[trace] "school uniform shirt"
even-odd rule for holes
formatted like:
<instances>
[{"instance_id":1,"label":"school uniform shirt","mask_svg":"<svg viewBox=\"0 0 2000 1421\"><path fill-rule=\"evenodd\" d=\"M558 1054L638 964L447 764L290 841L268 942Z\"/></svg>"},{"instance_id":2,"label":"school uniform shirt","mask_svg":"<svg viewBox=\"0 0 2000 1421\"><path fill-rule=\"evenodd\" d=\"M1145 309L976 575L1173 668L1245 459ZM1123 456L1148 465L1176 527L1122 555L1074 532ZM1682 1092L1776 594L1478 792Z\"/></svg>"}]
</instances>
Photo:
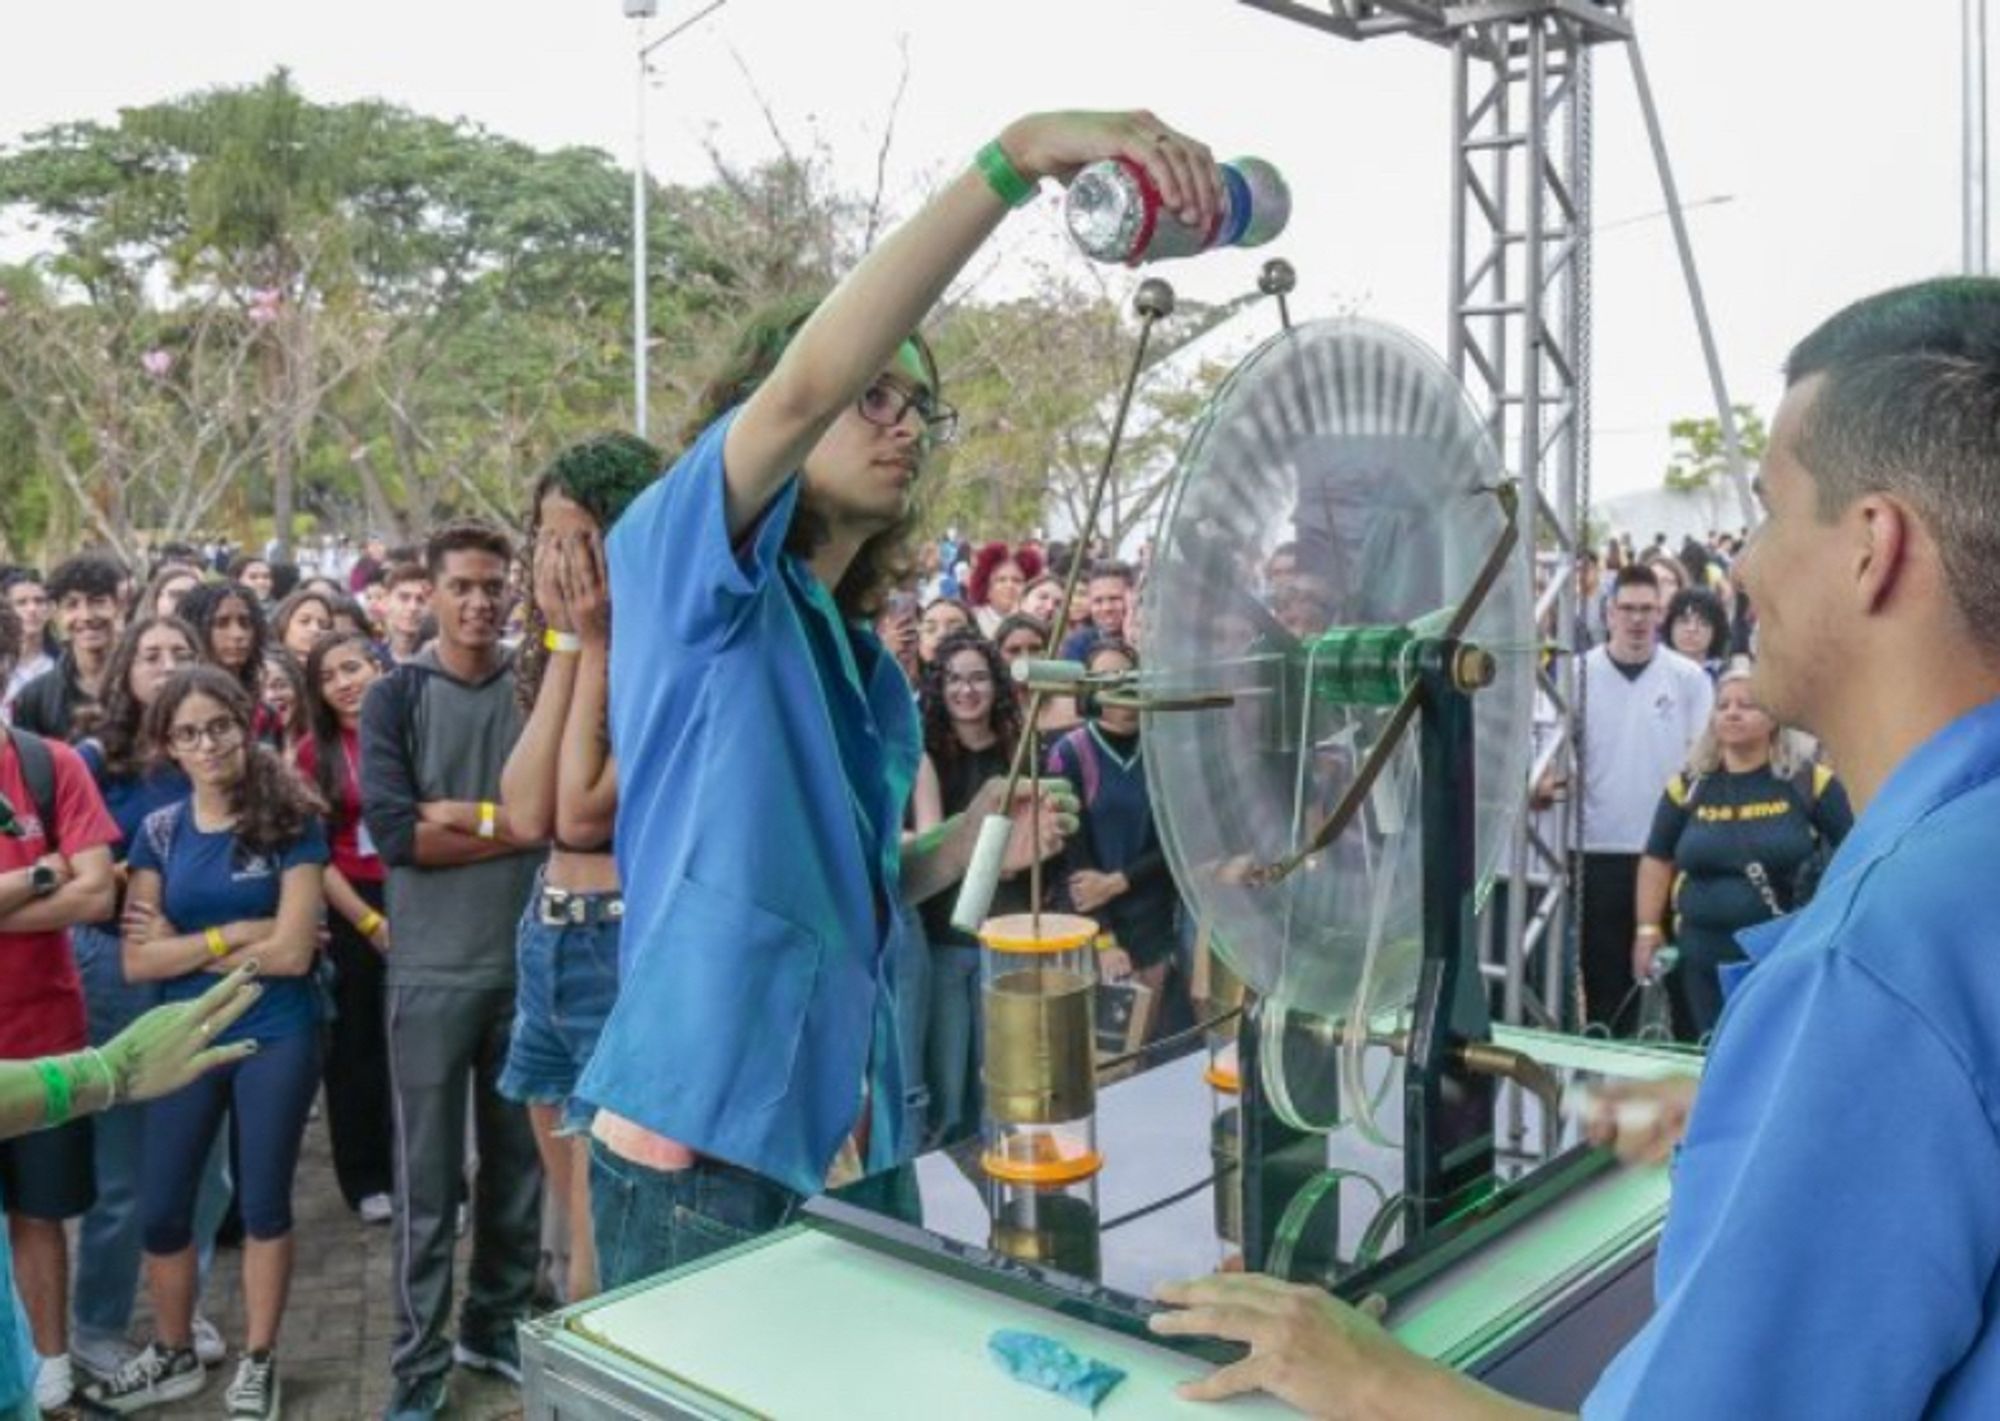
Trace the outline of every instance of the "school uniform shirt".
<instances>
[{"instance_id":1,"label":"school uniform shirt","mask_svg":"<svg viewBox=\"0 0 2000 1421\"><path fill-rule=\"evenodd\" d=\"M1643 850L1662 787L1682 768L1696 739L1707 725L1714 702L1713 686L1700 665L1662 646L1635 677L1612 660L1606 647L1597 647L1585 655L1583 848L1586 853L1637 855Z\"/></svg>"},{"instance_id":2,"label":"school uniform shirt","mask_svg":"<svg viewBox=\"0 0 2000 1421\"><path fill-rule=\"evenodd\" d=\"M0 1059L21 1060L82 1049L87 1043L85 1000L66 930L34 933L0 933ZM52 760L55 825L45 825L26 781L12 737L0 732L0 790L14 807L24 835L18 838L0 837L0 873L30 867L52 851L72 855L118 842L119 833L82 758L72 747L55 740L45 741Z\"/></svg>"},{"instance_id":3,"label":"school uniform shirt","mask_svg":"<svg viewBox=\"0 0 2000 1421\"><path fill-rule=\"evenodd\" d=\"M1124 874L1129 890L1098 907L1091 915L1114 936L1140 969L1164 959L1175 947L1178 895L1166 866L1150 802L1140 735L1115 735L1093 720L1058 739L1048 754L1048 771L1067 780L1076 791L1082 805L1080 832L1070 840L1062 859L1062 876L1081 868Z\"/></svg>"},{"instance_id":4,"label":"school uniform shirt","mask_svg":"<svg viewBox=\"0 0 2000 1421\"><path fill-rule=\"evenodd\" d=\"M129 865L134 872L150 870L162 877L160 909L176 934L197 934L235 922L276 916L285 872L301 865L325 865L330 855L320 819L311 817L299 837L278 852L255 853L241 844L234 829L206 833L197 826L191 800L184 800L149 814L130 850ZM260 973L261 998L218 1040L274 1040L318 1026L318 997L310 975L284 976ZM216 985L217 974L196 970L160 983L163 1001L188 1000Z\"/></svg>"},{"instance_id":5,"label":"school uniform shirt","mask_svg":"<svg viewBox=\"0 0 2000 1421\"><path fill-rule=\"evenodd\" d=\"M1582 1409L1588 1421L1849 1417L1981 1421L2000 1415L2000 998L2000 901L1980 890L2000 860L2000 699L1949 724L1897 766L1834 856L1812 901L1798 912L1737 934L1749 962L1722 969L1728 995L1674 1172L1670 1211L1656 1258L1654 1314L1607 1370Z\"/></svg>"},{"instance_id":6,"label":"school uniform shirt","mask_svg":"<svg viewBox=\"0 0 2000 1421\"><path fill-rule=\"evenodd\" d=\"M615 841L625 903L618 999L575 1094L693 1152L726 1160L806 1194L820 1191L838 1150L866 1117L869 1169L887 1167L908 1153L894 976L906 916L900 902L901 824L922 748L907 678L868 627L847 622L808 564L783 547L800 499L798 477L789 478L752 527L732 541L726 514L724 448L734 411L712 424L672 469L637 498L607 538L612 602L619 610L610 663L610 723L620 782Z\"/></svg>"},{"instance_id":7,"label":"school uniform shirt","mask_svg":"<svg viewBox=\"0 0 2000 1421\"><path fill-rule=\"evenodd\" d=\"M112 848L114 862L125 862L147 816L156 810L190 797L193 785L177 765L166 763L137 774L107 776L102 746L94 739L81 742L76 749L91 773L105 805L119 829L120 839ZM113 915L95 926L115 936L119 931L119 916L115 909Z\"/></svg>"}]
</instances>

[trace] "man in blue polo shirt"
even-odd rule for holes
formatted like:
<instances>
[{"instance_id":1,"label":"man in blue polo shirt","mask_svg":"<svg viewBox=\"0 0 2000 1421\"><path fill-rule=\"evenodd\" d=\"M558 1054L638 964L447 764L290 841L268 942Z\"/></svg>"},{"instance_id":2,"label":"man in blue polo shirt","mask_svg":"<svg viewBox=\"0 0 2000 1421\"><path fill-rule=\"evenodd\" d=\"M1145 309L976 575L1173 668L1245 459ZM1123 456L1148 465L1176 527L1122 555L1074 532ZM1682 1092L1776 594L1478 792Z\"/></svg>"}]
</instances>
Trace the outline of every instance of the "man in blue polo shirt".
<instances>
[{"instance_id":1,"label":"man in blue polo shirt","mask_svg":"<svg viewBox=\"0 0 2000 1421\"><path fill-rule=\"evenodd\" d=\"M1938 279L1869 298L1834 316L1792 352L1760 482L1766 514L1740 570L1760 621L1757 696L1776 718L1820 735L1862 813L1807 909L1740 935L1745 950L1675 1159L1673 1201L1657 1261L1656 1311L1585 1401L1586 1418L1986 1418L2000 1412L2000 901L1981 890L2000 857L2000 280ZM1165 1296L1186 1308L1155 1323L1161 1332L1212 1332L1250 1342L1251 1357L1198 1383L1205 1398L1263 1386L1317 1415L1475 1419L1536 1414L1401 1350L1369 1319L1311 1290L1240 1277L1175 1286ZM1659 1094L1669 1122L1683 1117L1686 1091Z\"/></svg>"},{"instance_id":2,"label":"man in blue polo shirt","mask_svg":"<svg viewBox=\"0 0 2000 1421\"><path fill-rule=\"evenodd\" d=\"M900 831L921 747L906 679L867 625L893 580L926 451L952 428L928 348L908 334L1034 181L1113 155L1139 162L1187 220L1211 220L1221 189L1208 152L1147 114L1066 114L1023 118L980 154L979 162L879 244L822 304L754 321L731 364L707 393L686 455L627 511L608 541L612 599L611 727L620 787L616 845L626 905L619 998L576 1093L594 1106L591 1197L601 1273L608 1288L780 1223L801 1196L823 1188L839 1158L869 1169L908 1157L906 1080L895 1025L898 899L921 902L963 875L981 815L1002 809L1000 784L989 784L969 813L905 848ZM1031 796L1014 804L1013 867L1053 850L1075 820L1067 793L1034 835Z\"/></svg>"}]
</instances>

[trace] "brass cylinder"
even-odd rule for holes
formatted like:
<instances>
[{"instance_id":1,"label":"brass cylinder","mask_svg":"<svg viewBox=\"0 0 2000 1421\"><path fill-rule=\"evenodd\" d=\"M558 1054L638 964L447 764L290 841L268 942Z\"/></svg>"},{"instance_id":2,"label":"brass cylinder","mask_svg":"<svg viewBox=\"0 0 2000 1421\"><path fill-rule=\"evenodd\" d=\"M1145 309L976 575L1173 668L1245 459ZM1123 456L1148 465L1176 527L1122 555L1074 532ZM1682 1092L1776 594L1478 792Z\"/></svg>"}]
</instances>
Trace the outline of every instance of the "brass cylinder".
<instances>
[{"instance_id":1,"label":"brass cylinder","mask_svg":"<svg viewBox=\"0 0 2000 1421\"><path fill-rule=\"evenodd\" d=\"M1059 1192L1041 1192L1030 1189L1015 1192L998 1203L993 1216L990 1243L994 1251L1027 1263L1047 1266L1068 1274L1096 1281L1101 1273L1098 1214L1090 1199Z\"/></svg>"},{"instance_id":2,"label":"brass cylinder","mask_svg":"<svg viewBox=\"0 0 2000 1421\"><path fill-rule=\"evenodd\" d=\"M1054 1125L1088 1116L1094 1108L1093 997L1090 981L1069 970L1028 966L1006 972L989 980L982 992L984 1035L983 1081L987 1113L995 1121L1010 1125Z\"/></svg>"}]
</instances>

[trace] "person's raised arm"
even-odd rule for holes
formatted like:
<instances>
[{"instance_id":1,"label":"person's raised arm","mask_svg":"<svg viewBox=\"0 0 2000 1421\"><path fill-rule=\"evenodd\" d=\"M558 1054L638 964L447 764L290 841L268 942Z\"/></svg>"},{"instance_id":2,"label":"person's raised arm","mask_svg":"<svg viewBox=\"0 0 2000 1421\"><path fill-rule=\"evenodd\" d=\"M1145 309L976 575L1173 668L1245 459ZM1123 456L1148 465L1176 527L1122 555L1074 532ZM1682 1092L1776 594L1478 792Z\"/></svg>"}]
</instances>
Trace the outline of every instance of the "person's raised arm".
<instances>
[{"instance_id":1,"label":"person's raised arm","mask_svg":"<svg viewBox=\"0 0 2000 1421\"><path fill-rule=\"evenodd\" d=\"M574 650L548 648L544 662L542 676L533 707L501 773L500 798L512 827L529 838L546 839L555 829L558 807L558 761L563 733L576 680L578 657ZM533 553L534 596L553 639L573 636L574 628L560 587L561 546L546 534Z\"/></svg>"},{"instance_id":2,"label":"person's raised arm","mask_svg":"<svg viewBox=\"0 0 2000 1421\"><path fill-rule=\"evenodd\" d=\"M617 806L616 764L609 745L608 702L610 623L607 568L601 536L585 531L565 544L561 561L562 592L581 648L576 656L575 685L563 730L558 765L555 833L559 842L587 847L608 842L613 832Z\"/></svg>"},{"instance_id":3,"label":"person's raised arm","mask_svg":"<svg viewBox=\"0 0 2000 1421\"><path fill-rule=\"evenodd\" d=\"M981 170L970 168L872 249L807 321L770 376L748 400L724 442L728 525L733 539L751 526L840 412L868 388L1009 210ZM1143 111L1134 113L1056 113L1027 116L1009 125L996 141L1013 169L1030 183L1051 177L1066 181L1082 166L1103 158L1125 157L1144 166L1166 202L1192 222L1207 223L1223 204L1219 173L1208 149Z\"/></svg>"}]
</instances>

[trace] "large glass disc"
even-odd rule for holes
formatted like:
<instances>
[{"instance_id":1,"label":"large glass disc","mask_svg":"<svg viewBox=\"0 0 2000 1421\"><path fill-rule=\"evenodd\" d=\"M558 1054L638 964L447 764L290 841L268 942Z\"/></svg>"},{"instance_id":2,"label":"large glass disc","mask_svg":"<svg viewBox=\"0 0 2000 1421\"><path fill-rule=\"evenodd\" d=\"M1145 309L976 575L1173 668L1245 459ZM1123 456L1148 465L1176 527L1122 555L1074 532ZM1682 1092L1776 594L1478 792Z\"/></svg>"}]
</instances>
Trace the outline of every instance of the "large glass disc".
<instances>
[{"instance_id":1,"label":"large glass disc","mask_svg":"<svg viewBox=\"0 0 2000 1421\"><path fill-rule=\"evenodd\" d=\"M1371 1020L1410 1001L1421 957L1421 845L1417 724L1413 724L1358 817L1333 844L1275 883L1259 884L1250 869L1280 861L1312 839L1381 735L1405 677L1394 671L1358 688L1329 675L1338 628L1442 630L1506 529L1499 459L1482 421L1439 358L1406 334L1376 322L1350 319L1302 325L1262 345L1224 383L1183 452L1162 520L1143 604L1147 697L1231 695L1226 709L1147 712L1144 727L1149 788L1169 862L1191 908L1209 925L1218 951L1254 990L1301 1010L1344 1020L1359 1004ZM1465 635L1496 655L1500 674L1476 699L1476 779L1469 799L1483 894L1507 847L1526 781L1535 649L1528 541L1524 538Z\"/></svg>"}]
</instances>

